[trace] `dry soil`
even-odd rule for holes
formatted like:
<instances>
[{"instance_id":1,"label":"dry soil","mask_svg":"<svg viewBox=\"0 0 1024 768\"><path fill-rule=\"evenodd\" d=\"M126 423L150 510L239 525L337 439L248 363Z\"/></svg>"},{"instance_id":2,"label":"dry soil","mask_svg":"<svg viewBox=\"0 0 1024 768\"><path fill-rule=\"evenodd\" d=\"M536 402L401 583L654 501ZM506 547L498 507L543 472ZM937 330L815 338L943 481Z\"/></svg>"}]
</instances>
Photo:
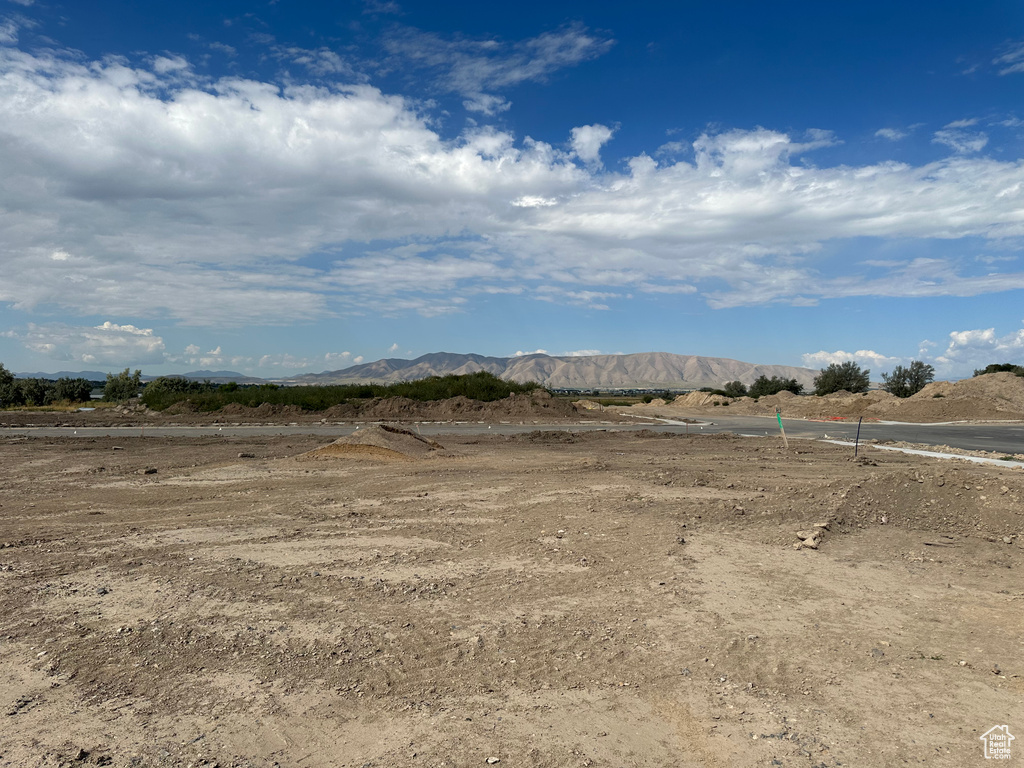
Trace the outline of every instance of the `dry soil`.
<instances>
[{"instance_id":1,"label":"dry soil","mask_svg":"<svg viewBox=\"0 0 1024 768\"><path fill-rule=\"evenodd\" d=\"M516 437L438 437L436 448L384 430L360 443L376 450L326 450L312 437L234 438L1 439L0 448L0 766L469 766L863 766L983 764L981 733L1003 723L1024 740L1024 476L1004 469L872 451L855 461L847 448L819 443L704 435L542 432Z\"/></svg>"}]
</instances>

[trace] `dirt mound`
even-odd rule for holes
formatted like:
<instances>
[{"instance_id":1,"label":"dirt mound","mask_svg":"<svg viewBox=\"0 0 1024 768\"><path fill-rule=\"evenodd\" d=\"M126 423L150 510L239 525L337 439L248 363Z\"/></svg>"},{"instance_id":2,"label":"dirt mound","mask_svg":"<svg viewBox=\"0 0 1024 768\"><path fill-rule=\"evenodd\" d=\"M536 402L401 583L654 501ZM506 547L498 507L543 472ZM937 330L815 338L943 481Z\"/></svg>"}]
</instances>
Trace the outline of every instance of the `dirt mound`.
<instances>
[{"instance_id":1,"label":"dirt mound","mask_svg":"<svg viewBox=\"0 0 1024 768\"><path fill-rule=\"evenodd\" d=\"M303 459L358 458L367 458L401 460L412 460L424 458L444 450L444 446L407 430L385 425L375 425L368 428L358 430L351 435L343 437L330 444L313 450L301 455Z\"/></svg>"},{"instance_id":2,"label":"dirt mound","mask_svg":"<svg viewBox=\"0 0 1024 768\"><path fill-rule=\"evenodd\" d=\"M550 419L576 419L579 414L573 404L567 401L554 398L545 390L538 390L531 393L515 394L500 400L488 402L474 400L461 396L439 401L421 402L402 397L380 398L330 408L323 414L330 419L359 418L398 421L441 421L464 420L468 421Z\"/></svg>"},{"instance_id":3,"label":"dirt mound","mask_svg":"<svg viewBox=\"0 0 1024 768\"><path fill-rule=\"evenodd\" d=\"M912 397L902 399L880 390L856 394L843 391L824 396L797 396L787 391L754 400L748 397L732 399L701 392L694 392L678 397L667 408L708 411L728 406L730 413L756 415L772 415L779 409L786 417L812 419L855 419L859 417L920 423L969 420L1024 420L1024 378L1003 372L985 375L955 382L934 382ZM633 406L641 411L645 406Z\"/></svg>"},{"instance_id":4,"label":"dirt mound","mask_svg":"<svg viewBox=\"0 0 1024 768\"><path fill-rule=\"evenodd\" d=\"M732 398L705 392L696 391L681 395L674 399L670 405L674 407L695 407L712 406L717 403L719 404L731 402Z\"/></svg>"},{"instance_id":5,"label":"dirt mound","mask_svg":"<svg viewBox=\"0 0 1024 768\"><path fill-rule=\"evenodd\" d=\"M265 419L273 417L296 416L302 413L302 409L298 406L263 403L255 407L248 406L238 403L230 403L217 410L216 414L221 415L240 416L238 417Z\"/></svg>"}]
</instances>

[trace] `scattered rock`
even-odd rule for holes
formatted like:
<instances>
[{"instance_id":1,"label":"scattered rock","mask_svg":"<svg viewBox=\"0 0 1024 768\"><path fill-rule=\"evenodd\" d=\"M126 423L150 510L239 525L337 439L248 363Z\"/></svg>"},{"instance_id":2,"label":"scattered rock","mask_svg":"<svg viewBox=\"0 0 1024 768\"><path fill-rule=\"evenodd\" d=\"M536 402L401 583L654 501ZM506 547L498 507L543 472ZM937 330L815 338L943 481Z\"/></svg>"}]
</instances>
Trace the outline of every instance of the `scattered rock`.
<instances>
[{"instance_id":1,"label":"scattered rock","mask_svg":"<svg viewBox=\"0 0 1024 768\"><path fill-rule=\"evenodd\" d=\"M249 458L247 459L255 458L255 454L246 452L242 452L238 453L238 458Z\"/></svg>"},{"instance_id":2,"label":"scattered rock","mask_svg":"<svg viewBox=\"0 0 1024 768\"><path fill-rule=\"evenodd\" d=\"M496 764L500 762L500 759L494 756L486 758L486 763L490 765Z\"/></svg>"}]
</instances>

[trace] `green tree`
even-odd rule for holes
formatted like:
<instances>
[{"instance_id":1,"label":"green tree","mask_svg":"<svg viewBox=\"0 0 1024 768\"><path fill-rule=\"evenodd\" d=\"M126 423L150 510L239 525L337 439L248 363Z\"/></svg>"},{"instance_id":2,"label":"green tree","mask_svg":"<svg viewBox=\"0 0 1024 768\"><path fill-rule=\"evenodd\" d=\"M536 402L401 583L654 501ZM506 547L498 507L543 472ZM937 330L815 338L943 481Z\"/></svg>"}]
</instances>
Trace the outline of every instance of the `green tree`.
<instances>
[{"instance_id":1,"label":"green tree","mask_svg":"<svg viewBox=\"0 0 1024 768\"><path fill-rule=\"evenodd\" d=\"M910 397L920 391L928 384L934 380L934 370L933 366L914 360L908 367L897 366L890 375L882 374L883 384L881 388L900 398Z\"/></svg>"},{"instance_id":2,"label":"green tree","mask_svg":"<svg viewBox=\"0 0 1024 768\"><path fill-rule=\"evenodd\" d=\"M9 407L23 404L23 399L20 388L16 382L14 375L0 362L0 407Z\"/></svg>"},{"instance_id":3,"label":"green tree","mask_svg":"<svg viewBox=\"0 0 1024 768\"><path fill-rule=\"evenodd\" d=\"M815 394L821 396L844 390L853 393L866 392L869 386L869 378L870 370L861 368L853 361L847 361L841 364L834 363L821 370L814 380Z\"/></svg>"},{"instance_id":4,"label":"green tree","mask_svg":"<svg viewBox=\"0 0 1024 768\"><path fill-rule=\"evenodd\" d=\"M802 392L803 386L794 379L786 379L775 376L769 378L761 374L752 384L747 392L750 397L757 398L764 396L772 395L785 390L798 394Z\"/></svg>"},{"instance_id":5,"label":"green tree","mask_svg":"<svg viewBox=\"0 0 1024 768\"><path fill-rule=\"evenodd\" d=\"M141 370L137 370L131 375L127 367L122 373L116 375L112 374L107 374L106 382L103 395L103 401L122 402L136 396L141 386Z\"/></svg>"},{"instance_id":6,"label":"green tree","mask_svg":"<svg viewBox=\"0 0 1024 768\"><path fill-rule=\"evenodd\" d=\"M728 397L742 397L748 395L748 389L743 383L737 380L728 382L723 386L722 390Z\"/></svg>"},{"instance_id":7,"label":"green tree","mask_svg":"<svg viewBox=\"0 0 1024 768\"><path fill-rule=\"evenodd\" d=\"M65 401L73 403L88 402L91 396L92 384L89 380L82 378L73 378L66 377L56 380L48 393L48 402L58 402Z\"/></svg>"},{"instance_id":8,"label":"green tree","mask_svg":"<svg viewBox=\"0 0 1024 768\"><path fill-rule=\"evenodd\" d=\"M37 378L27 378L18 380L18 386L22 394L22 402L27 405L32 406L41 406L47 403L47 395L51 385L49 381Z\"/></svg>"}]
</instances>

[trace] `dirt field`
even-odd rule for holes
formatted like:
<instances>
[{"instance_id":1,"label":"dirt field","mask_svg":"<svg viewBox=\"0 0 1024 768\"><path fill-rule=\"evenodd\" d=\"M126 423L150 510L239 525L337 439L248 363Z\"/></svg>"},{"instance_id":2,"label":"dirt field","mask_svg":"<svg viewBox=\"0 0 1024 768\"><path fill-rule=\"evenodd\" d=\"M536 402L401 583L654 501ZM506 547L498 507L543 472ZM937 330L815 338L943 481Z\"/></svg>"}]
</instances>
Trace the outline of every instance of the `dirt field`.
<instances>
[{"instance_id":1,"label":"dirt field","mask_svg":"<svg viewBox=\"0 0 1024 768\"><path fill-rule=\"evenodd\" d=\"M324 448L315 438L77 439L5 438L0 447L0 766L507 766L864 766L985 764L980 734L1003 723L1017 736L1014 759L1024 754L1024 476L1011 470L872 451L855 461L845 447L791 440L787 451L775 439L562 431L515 437L441 437L425 447L393 432Z\"/></svg>"}]
</instances>

